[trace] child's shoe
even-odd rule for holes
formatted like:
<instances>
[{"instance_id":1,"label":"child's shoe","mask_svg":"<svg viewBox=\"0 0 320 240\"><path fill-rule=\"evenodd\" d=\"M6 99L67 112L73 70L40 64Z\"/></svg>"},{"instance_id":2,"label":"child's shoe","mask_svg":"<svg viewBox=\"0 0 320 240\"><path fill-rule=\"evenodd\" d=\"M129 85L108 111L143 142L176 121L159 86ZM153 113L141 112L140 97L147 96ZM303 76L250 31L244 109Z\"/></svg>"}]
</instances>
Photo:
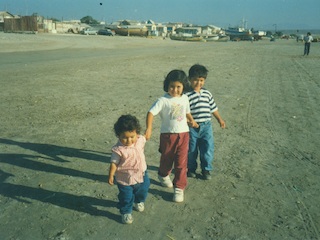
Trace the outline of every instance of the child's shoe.
<instances>
[{"instance_id":1,"label":"child's shoe","mask_svg":"<svg viewBox=\"0 0 320 240\"><path fill-rule=\"evenodd\" d=\"M195 171L193 171L189 170L187 173L187 177L194 178L198 177L197 176Z\"/></svg>"},{"instance_id":2,"label":"child's shoe","mask_svg":"<svg viewBox=\"0 0 320 240\"><path fill-rule=\"evenodd\" d=\"M183 202L184 200L184 190L183 190L179 188L174 188L174 192L173 201L176 202Z\"/></svg>"},{"instance_id":3,"label":"child's shoe","mask_svg":"<svg viewBox=\"0 0 320 240\"><path fill-rule=\"evenodd\" d=\"M203 179L206 180L210 180L211 179L211 175L209 171L205 170L203 170L202 173Z\"/></svg>"},{"instance_id":4,"label":"child's shoe","mask_svg":"<svg viewBox=\"0 0 320 240\"><path fill-rule=\"evenodd\" d=\"M127 214L122 214L122 222L125 224L131 224L133 222L133 218L131 213Z\"/></svg>"},{"instance_id":5,"label":"child's shoe","mask_svg":"<svg viewBox=\"0 0 320 240\"><path fill-rule=\"evenodd\" d=\"M163 187L172 188L173 186L173 184L169 176L169 175L165 177L160 177L162 176L158 175L158 178L160 182Z\"/></svg>"},{"instance_id":6,"label":"child's shoe","mask_svg":"<svg viewBox=\"0 0 320 240\"><path fill-rule=\"evenodd\" d=\"M135 209L139 212L143 212L145 207L144 206L144 202L139 202L141 203L136 203L135 205Z\"/></svg>"}]
</instances>

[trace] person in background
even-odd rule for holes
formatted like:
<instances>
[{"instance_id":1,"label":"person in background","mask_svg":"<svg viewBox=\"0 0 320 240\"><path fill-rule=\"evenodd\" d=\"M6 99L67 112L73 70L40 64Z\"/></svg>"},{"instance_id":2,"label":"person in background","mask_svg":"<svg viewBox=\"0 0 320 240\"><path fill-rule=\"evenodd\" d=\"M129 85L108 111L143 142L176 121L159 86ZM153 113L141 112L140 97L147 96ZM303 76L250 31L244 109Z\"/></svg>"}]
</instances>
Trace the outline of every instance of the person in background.
<instances>
[{"instance_id":1,"label":"person in background","mask_svg":"<svg viewBox=\"0 0 320 240\"><path fill-rule=\"evenodd\" d=\"M313 40L313 38L310 32L308 32L306 36L304 38L304 56L307 55L309 55L311 43Z\"/></svg>"}]
</instances>

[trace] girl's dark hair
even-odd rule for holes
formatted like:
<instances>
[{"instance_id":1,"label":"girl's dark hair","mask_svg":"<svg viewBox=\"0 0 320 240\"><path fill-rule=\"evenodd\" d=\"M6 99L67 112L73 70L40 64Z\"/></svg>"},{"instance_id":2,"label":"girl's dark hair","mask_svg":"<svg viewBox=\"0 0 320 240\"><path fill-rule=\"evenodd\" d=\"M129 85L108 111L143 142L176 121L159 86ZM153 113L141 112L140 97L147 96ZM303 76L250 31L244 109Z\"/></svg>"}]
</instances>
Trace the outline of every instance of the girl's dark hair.
<instances>
[{"instance_id":1,"label":"girl's dark hair","mask_svg":"<svg viewBox=\"0 0 320 240\"><path fill-rule=\"evenodd\" d=\"M163 90L166 92L168 92L170 82L178 82L182 83L184 89L186 89L188 85L187 76L185 72L181 70L173 70L169 72L165 79L163 83Z\"/></svg>"},{"instance_id":2,"label":"girl's dark hair","mask_svg":"<svg viewBox=\"0 0 320 240\"><path fill-rule=\"evenodd\" d=\"M119 137L121 133L128 131L132 131L136 130L137 134L140 134L141 128L139 121L135 116L129 115L122 115L117 121L114 125L114 131L117 137Z\"/></svg>"},{"instance_id":3,"label":"girl's dark hair","mask_svg":"<svg viewBox=\"0 0 320 240\"><path fill-rule=\"evenodd\" d=\"M202 77L206 79L208 74L208 70L204 66L199 64L196 64L192 66L189 70L189 79L195 78L199 78Z\"/></svg>"}]
</instances>

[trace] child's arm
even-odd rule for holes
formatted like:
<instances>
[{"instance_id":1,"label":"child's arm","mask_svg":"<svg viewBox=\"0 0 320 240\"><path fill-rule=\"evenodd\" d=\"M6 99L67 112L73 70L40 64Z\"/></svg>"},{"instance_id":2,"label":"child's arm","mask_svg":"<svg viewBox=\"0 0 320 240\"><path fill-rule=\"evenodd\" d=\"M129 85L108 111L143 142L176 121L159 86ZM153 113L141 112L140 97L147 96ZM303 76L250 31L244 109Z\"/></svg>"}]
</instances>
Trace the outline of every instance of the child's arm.
<instances>
[{"instance_id":1,"label":"child's arm","mask_svg":"<svg viewBox=\"0 0 320 240\"><path fill-rule=\"evenodd\" d=\"M152 130L152 126L154 117L152 113L150 112L148 112L146 120L146 127L145 136L146 140L149 140L151 138Z\"/></svg>"},{"instance_id":2,"label":"child's arm","mask_svg":"<svg viewBox=\"0 0 320 240\"><path fill-rule=\"evenodd\" d=\"M110 165L109 174L109 178L108 182L110 185L114 185L114 175L117 169L117 167L115 163L111 163Z\"/></svg>"},{"instance_id":3,"label":"child's arm","mask_svg":"<svg viewBox=\"0 0 320 240\"><path fill-rule=\"evenodd\" d=\"M199 126L194 120L191 114L189 113L186 114L187 120L187 122L189 126L194 128L198 128Z\"/></svg>"},{"instance_id":4,"label":"child's arm","mask_svg":"<svg viewBox=\"0 0 320 240\"><path fill-rule=\"evenodd\" d=\"M220 127L224 129L226 126L225 122L220 115L218 111L218 110L214 112L213 111L213 116L216 118L220 125Z\"/></svg>"}]
</instances>

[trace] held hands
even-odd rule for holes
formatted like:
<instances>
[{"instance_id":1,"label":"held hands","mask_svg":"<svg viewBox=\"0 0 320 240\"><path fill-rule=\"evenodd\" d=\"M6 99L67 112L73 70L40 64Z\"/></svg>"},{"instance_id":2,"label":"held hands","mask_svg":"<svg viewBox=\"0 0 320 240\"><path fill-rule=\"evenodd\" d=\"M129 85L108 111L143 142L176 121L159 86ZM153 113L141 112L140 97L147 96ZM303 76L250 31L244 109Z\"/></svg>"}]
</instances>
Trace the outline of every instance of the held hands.
<instances>
[{"instance_id":1,"label":"held hands","mask_svg":"<svg viewBox=\"0 0 320 240\"><path fill-rule=\"evenodd\" d=\"M188 122L188 125L193 128L199 128L199 126L197 122L193 121L192 122Z\"/></svg>"},{"instance_id":2,"label":"held hands","mask_svg":"<svg viewBox=\"0 0 320 240\"><path fill-rule=\"evenodd\" d=\"M146 128L145 135L146 140L149 140L151 138L152 130L153 129L147 129Z\"/></svg>"},{"instance_id":3,"label":"held hands","mask_svg":"<svg viewBox=\"0 0 320 240\"><path fill-rule=\"evenodd\" d=\"M188 126L194 128L199 128L199 126L196 121L195 121L190 113L187 113L186 116Z\"/></svg>"},{"instance_id":4,"label":"held hands","mask_svg":"<svg viewBox=\"0 0 320 240\"><path fill-rule=\"evenodd\" d=\"M198 126L197 122L193 121L195 120L189 121L188 119L187 123L189 127L195 128L199 128L199 124Z\"/></svg>"}]
</instances>

